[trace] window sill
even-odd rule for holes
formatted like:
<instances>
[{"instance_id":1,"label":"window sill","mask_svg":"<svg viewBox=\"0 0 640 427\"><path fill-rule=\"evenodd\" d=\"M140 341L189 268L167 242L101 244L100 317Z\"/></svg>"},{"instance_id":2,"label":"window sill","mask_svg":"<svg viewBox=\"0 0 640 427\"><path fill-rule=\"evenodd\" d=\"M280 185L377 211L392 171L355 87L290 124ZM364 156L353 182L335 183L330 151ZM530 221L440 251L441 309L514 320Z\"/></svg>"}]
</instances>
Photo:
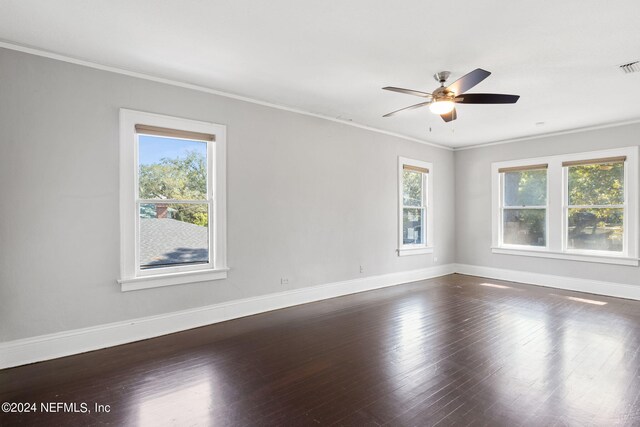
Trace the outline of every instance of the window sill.
<instances>
[{"instance_id":1,"label":"window sill","mask_svg":"<svg viewBox=\"0 0 640 427\"><path fill-rule=\"evenodd\" d=\"M125 279L118 280L122 292L176 285L223 279L227 278L227 274L228 268L219 268L221 269L184 272L174 273Z\"/></svg>"},{"instance_id":2,"label":"window sill","mask_svg":"<svg viewBox=\"0 0 640 427\"><path fill-rule=\"evenodd\" d=\"M416 247L414 248L402 248L397 250L398 254L398 256L405 256L416 255L433 253L433 247Z\"/></svg>"},{"instance_id":3,"label":"window sill","mask_svg":"<svg viewBox=\"0 0 640 427\"><path fill-rule=\"evenodd\" d=\"M566 252L559 252L537 249L520 249L492 247L492 253L497 254L511 255L526 256L544 258L560 259L565 260L586 262L612 264L630 266L638 266L639 262L638 258L634 258L611 255L582 254Z\"/></svg>"}]
</instances>

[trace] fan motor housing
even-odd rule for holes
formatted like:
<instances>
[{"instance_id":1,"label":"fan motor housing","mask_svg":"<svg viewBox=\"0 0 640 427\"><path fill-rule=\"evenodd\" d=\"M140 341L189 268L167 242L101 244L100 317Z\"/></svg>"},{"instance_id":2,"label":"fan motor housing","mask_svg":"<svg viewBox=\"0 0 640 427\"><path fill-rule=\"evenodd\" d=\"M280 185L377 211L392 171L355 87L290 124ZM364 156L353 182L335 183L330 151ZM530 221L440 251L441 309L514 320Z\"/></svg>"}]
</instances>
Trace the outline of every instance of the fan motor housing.
<instances>
[{"instance_id":1,"label":"fan motor housing","mask_svg":"<svg viewBox=\"0 0 640 427\"><path fill-rule=\"evenodd\" d=\"M432 96L434 101L451 100L455 97L455 94L447 89L446 87L440 87L438 88L432 92Z\"/></svg>"}]
</instances>

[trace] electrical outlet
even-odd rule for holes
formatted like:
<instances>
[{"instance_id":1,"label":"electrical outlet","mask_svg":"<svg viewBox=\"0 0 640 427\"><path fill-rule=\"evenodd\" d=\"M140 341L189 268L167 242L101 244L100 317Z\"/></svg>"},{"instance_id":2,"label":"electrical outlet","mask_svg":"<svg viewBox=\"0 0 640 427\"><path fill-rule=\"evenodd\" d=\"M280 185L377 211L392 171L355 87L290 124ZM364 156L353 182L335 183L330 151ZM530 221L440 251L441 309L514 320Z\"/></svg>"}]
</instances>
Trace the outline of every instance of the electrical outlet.
<instances>
[{"instance_id":1,"label":"electrical outlet","mask_svg":"<svg viewBox=\"0 0 640 427\"><path fill-rule=\"evenodd\" d=\"M437 263L438 262L438 258L436 257L433 258L434 263Z\"/></svg>"},{"instance_id":2,"label":"electrical outlet","mask_svg":"<svg viewBox=\"0 0 640 427\"><path fill-rule=\"evenodd\" d=\"M364 273L364 268L361 264L360 267L360 273Z\"/></svg>"},{"instance_id":3,"label":"electrical outlet","mask_svg":"<svg viewBox=\"0 0 640 427\"><path fill-rule=\"evenodd\" d=\"M289 279L287 278L281 278L281 283L282 285L286 285L289 284Z\"/></svg>"}]
</instances>

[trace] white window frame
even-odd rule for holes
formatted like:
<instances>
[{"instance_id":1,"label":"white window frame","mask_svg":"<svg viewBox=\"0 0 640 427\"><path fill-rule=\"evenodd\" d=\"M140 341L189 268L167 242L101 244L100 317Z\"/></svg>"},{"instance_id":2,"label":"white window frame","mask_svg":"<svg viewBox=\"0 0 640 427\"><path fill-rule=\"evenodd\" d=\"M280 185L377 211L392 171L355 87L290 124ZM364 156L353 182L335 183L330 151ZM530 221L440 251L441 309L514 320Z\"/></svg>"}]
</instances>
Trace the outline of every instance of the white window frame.
<instances>
[{"instance_id":1,"label":"white window frame","mask_svg":"<svg viewBox=\"0 0 640 427\"><path fill-rule=\"evenodd\" d=\"M217 124L125 109L120 109L120 216L121 248L120 283L122 291L127 291L222 279L227 278L226 243L226 126ZM195 265L182 265L145 269L140 269L139 252L139 239L140 221L138 209L139 203L145 203L138 196L138 134L135 129L136 124L140 124L215 135L215 141L207 141L207 190L206 201L198 203L207 203L209 207L209 262Z\"/></svg>"},{"instance_id":2,"label":"white window frame","mask_svg":"<svg viewBox=\"0 0 640 427\"><path fill-rule=\"evenodd\" d=\"M433 253L433 244L434 240L433 231L434 227L433 202L433 176L434 172L432 163L404 157L398 157L398 256L418 255L423 254ZM423 235L422 238L423 244L404 244L403 239L403 168L405 165L428 169L429 173L423 173L423 186L422 190L423 198L423 208L426 214L426 227L422 231Z\"/></svg>"},{"instance_id":3,"label":"white window frame","mask_svg":"<svg viewBox=\"0 0 640 427\"><path fill-rule=\"evenodd\" d=\"M492 163L492 252L496 254L517 255L633 266L639 266L639 225L638 146L607 150L577 153L562 155ZM622 252L568 249L567 235L568 225L567 221L568 203L568 169L562 166L563 162L615 157L625 156L624 174L624 189L625 195L623 233L624 247ZM546 247L540 247L513 245L503 245L502 240L502 206L503 178L498 169L524 166L547 163L547 208Z\"/></svg>"}]
</instances>

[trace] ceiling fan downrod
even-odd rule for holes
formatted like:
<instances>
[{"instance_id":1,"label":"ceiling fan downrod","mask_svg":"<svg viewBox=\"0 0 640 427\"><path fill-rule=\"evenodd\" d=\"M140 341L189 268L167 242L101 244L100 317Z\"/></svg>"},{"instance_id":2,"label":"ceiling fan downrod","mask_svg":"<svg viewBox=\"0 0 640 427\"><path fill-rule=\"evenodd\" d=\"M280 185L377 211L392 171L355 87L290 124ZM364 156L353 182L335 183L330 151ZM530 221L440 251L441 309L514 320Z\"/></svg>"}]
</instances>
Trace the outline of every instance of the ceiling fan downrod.
<instances>
[{"instance_id":1,"label":"ceiling fan downrod","mask_svg":"<svg viewBox=\"0 0 640 427\"><path fill-rule=\"evenodd\" d=\"M448 71L442 71L433 75L433 78L440 83L443 88L445 82L446 82L449 77L451 73Z\"/></svg>"}]
</instances>

